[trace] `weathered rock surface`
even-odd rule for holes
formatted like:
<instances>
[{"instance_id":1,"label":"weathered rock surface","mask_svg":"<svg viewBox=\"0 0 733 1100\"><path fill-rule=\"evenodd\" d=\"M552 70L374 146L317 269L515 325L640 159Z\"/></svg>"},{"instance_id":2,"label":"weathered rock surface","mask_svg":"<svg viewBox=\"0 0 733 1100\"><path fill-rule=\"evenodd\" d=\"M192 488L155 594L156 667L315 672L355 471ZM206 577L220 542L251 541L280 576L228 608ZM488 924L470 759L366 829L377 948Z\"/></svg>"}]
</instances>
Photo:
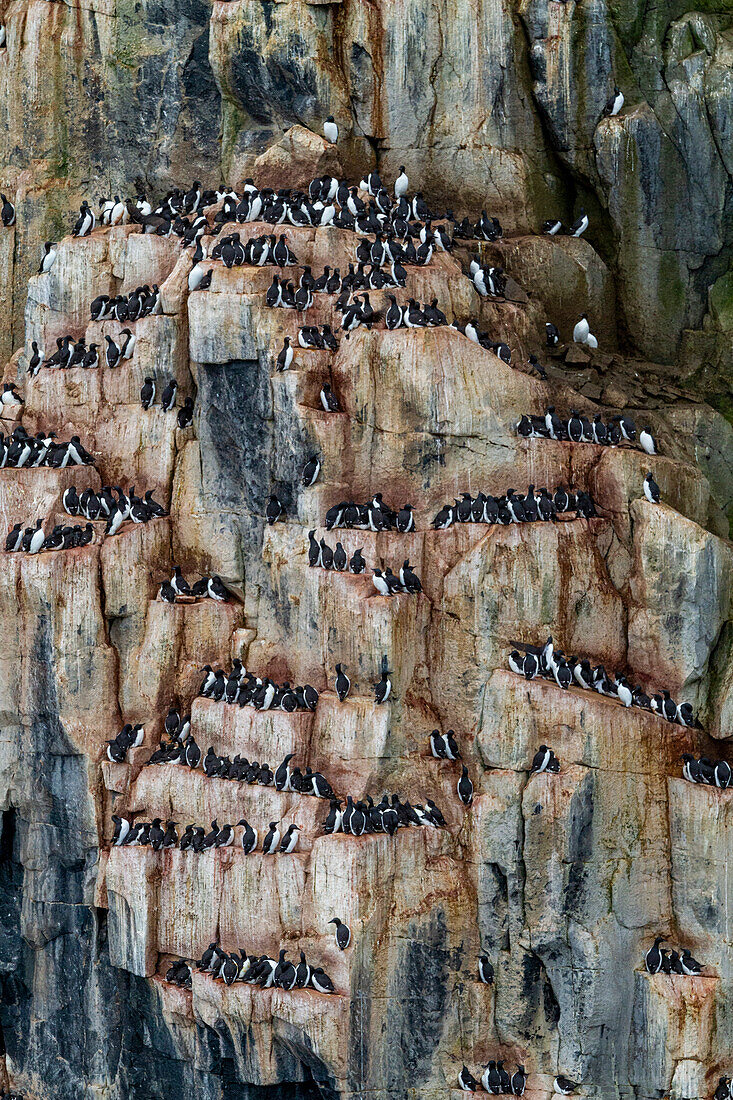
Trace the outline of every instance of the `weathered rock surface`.
<instances>
[{"instance_id":1,"label":"weathered rock surface","mask_svg":"<svg viewBox=\"0 0 733 1100\"><path fill-rule=\"evenodd\" d=\"M706 0L695 9L670 0L649 10L636 0L624 4L596 0L575 8L533 0L485 0L448 9L432 0L401 0L380 6L360 0L247 0L126 5L119 0L48 7L43 0L6 6L7 45L0 62L3 122L0 132L0 183L18 205L18 226L0 234L0 274L14 327L0 336L6 356L21 340L26 281L38 265L38 242L69 229L68 210L84 194L116 193L136 178L142 188L178 186L195 165L209 185L254 174L266 181L297 146L297 172L334 170L335 154L322 148L321 123L332 112L340 125L339 162L351 177L375 165L390 179L402 163L428 194L463 211L488 206L512 232L535 231L546 217L572 217L583 202L592 214L589 236L615 274L621 337L652 358L673 361L684 331L685 359L711 394L721 394L710 360L730 379L730 285L733 83L730 53L731 14L727 0ZM615 81L623 88L627 106L615 119L602 115Z\"/></svg>"},{"instance_id":2,"label":"weathered rock surface","mask_svg":"<svg viewBox=\"0 0 733 1100\"><path fill-rule=\"evenodd\" d=\"M52 275L31 278L26 333L48 348L64 331L94 339L121 326L88 323L88 300L102 289L117 294L143 281L162 285L163 313L137 322L134 359L117 369L24 372L25 351L6 370L23 385L27 430L79 431L97 466L78 470L0 470L0 515L6 525L60 512L64 487L118 483L153 489L172 514L71 552L0 556L0 912L0 1021L11 1082L38 1100L138 1100L192 1094L204 1100L445 1097L464 1062L478 1075L491 1057L528 1066L530 1096L548 1096L558 1071L580 1080L589 1097L708 1097L733 1042L728 889L730 794L681 780L680 753L724 755L733 729L733 551L724 536L731 464L718 413L680 396L671 408L634 391L627 406L621 381L645 369L615 350L614 288L609 270L587 242L516 236L492 247L524 293L514 301L480 303L457 258L440 254L427 269L411 269L405 296L436 298L451 319L474 315L513 350L513 367L452 329L355 332L335 353L297 351L292 370L277 374L273 358L300 319L263 303L271 272L216 265L210 291L187 295L188 257L171 242L126 227L63 243ZM174 764L146 766L171 701L180 704L201 747L276 763L286 753L327 776L340 797L398 791L417 803L432 798L446 814L446 830L406 829L394 836L324 836L325 802L213 778ZM541 643L551 632L560 647L693 703L705 730L686 729L601 696L514 676L505 660L514 640ZM111 813L189 823L298 821L302 841L292 855L110 849ZM304 950L334 978L335 995L226 986L198 972L188 993L162 980L171 958L196 959L211 940L256 954ZM586 488L597 502L598 518L545 524L431 529L436 509L462 492L525 490L528 484ZM215 5L221 74L226 30L251 65L281 56L284 33L329 35L354 17L353 4L258 3ZM632 409L638 424L652 422L662 454L517 437L515 422L553 403L561 413ZM256 712L196 698L203 664L227 667L235 654L256 674L315 686L321 692L315 713ZM587 359L588 377L562 359L545 383L521 369L530 353L543 351L544 322L554 301L564 327L577 307L597 312L609 350ZM412 563L424 584L420 596L379 597L369 578L308 568L307 530L350 553L361 546L369 567ZM367 500L378 491L391 505L415 504L415 532L324 531L325 510L339 499ZM243 595L240 601L167 605L154 597L176 561L188 576L215 570ZM173 413L140 409L139 384L151 370L197 397L194 427L180 432ZM347 266L355 238L330 227L288 234L301 263ZM703 977L644 974L643 954L657 933L689 948L706 963ZM454 727L476 790L470 809L455 796L460 767L429 755L429 732ZM106 760L105 743L127 721L145 724L145 741L120 765ZM538 744L551 744L562 764L559 775L528 774ZM393 696L379 707L372 694L384 654L392 671ZM353 944L339 953L327 922L336 914L349 921ZM342 705L333 691L335 663L347 665L353 692ZM313 452L324 457L320 480L304 490L301 467ZM263 511L269 493L279 493L288 515L268 528ZM336 324L333 298L320 295L308 319ZM663 494L659 507L643 499L643 480L651 464ZM496 969L492 987L478 983L477 959L485 951ZM342 410L325 414L317 394L328 379ZM492 34L514 37L513 25L497 7ZM307 143L318 165L332 154L319 140ZM268 126L280 125L290 107L271 111L264 96ZM338 156L359 158L357 135ZM238 84L226 101L230 129ZM459 36L466 17L441 32Z\"/></svg>"}]
</instances>

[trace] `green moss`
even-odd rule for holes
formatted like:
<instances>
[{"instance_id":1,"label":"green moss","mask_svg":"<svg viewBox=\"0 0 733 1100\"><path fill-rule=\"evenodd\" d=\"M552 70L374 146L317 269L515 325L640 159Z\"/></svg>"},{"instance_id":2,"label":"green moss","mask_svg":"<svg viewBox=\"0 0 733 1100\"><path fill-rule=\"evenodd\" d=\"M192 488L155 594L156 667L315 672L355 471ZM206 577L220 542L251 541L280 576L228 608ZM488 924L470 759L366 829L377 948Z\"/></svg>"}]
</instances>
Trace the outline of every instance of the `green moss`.
<instances>
[{"instance_id":1,"label":"green moss","mask_svg":"<svg viewBox=\"0 0 733 1100\"><path fill-rule=\"evenodd\" d=\"M717 328L727 332L733 330L733 269L716 280L709 292L709 306L711 316Z\"/></svg>"},{"instance_id":2,"label":"green moss","mask_svg":"<svg viewBox=\"0 0 733 1100\"><path fill-rule=\"evenodd\" d=\"M136 72L142 59L148 52L146 36L144 32L145 23L141 20L138 0L117 0L115 25L117 32L111 58L108 59L116 66L121 66Z\"/></svg>"},{"instance_id":3,"label":"green moss","mask_svg":"<svg viewBox=\"0 0 733 1100\"><path fill-rule=\"evenodd\" d=\"M658 293L660 310L664 316L674 323L685 314L686 302L686 285L680 271L680 262L676 252L664 252L660 258L658 280Z\"/></svg>"},{"instance_id":4,"label":"green moss","mask_svg":"<svg viewBox=\"0 0 733 1100\"><path fill-rule=\"evenodd\" d=\"M222 99L221 128L221 162L225 172L229 170L235 154L240 133L247 128L249 122L248 115L236 104L228 99Z\"/></svg>"}]
</instances>

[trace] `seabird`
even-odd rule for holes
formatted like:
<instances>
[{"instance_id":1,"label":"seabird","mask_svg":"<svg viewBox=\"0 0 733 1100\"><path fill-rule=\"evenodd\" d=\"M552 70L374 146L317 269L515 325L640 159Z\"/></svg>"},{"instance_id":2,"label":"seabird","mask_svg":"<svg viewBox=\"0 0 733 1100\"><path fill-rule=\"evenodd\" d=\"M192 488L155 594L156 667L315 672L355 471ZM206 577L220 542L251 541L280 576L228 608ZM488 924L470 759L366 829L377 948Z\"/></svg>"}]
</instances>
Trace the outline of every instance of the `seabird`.
<instances>
[{"instance_id":1,"label":"seabird","mask_svg":"<svg viewBox=\"0 0 733 1100\"><path fill-rule=\"evenodd\" d=\"M112 846L118 846L123 845L130 831L131 824L128 820L117 815L112 815L112 820L115 824L115 828L112 840Z\"/></svg>"},{"instance_id":2,"label":"seabird","mask_svg":"<svg viewBox=\"0 0 733 1100\"><path fill-rule=\"evenodd\" d=\"M289 337L285 337L282 348L277 358L276 365L278 371L283 371L289 369L293 361L294 353Z\"/></svg>"},{"instance_id":3,"label":"seabird","mask_svg":"<svg viewBox=\"0 0 733 1100\"><path fill-rule=\"evenodd\" d=\"M656 444L651 431L650 427L646 426L642 430L639 435L639 442L642 448L647 454L654 455L657 453Z\"/></svg>"},{"instance_id":4,"label":"seabird","mask_svg":"<svg viewBox=\"0 0 733 1100\"><path fill-rule=\"evenodd\" d=\"M57 251L55 243L51 242L45 242L44 247L44 253L38 271L38 275L49 272L57 257Z\"/></svg>"},{"instance_id":5,"label":"seabird","mask_svg":"<svg viewBox=\"0 0 733 1100\"><path fill-rule=\"evenodd\" d=\"M140 398L143 409L147 410L151 408L155 400L156 387L155 380L151 377L145 377L144 383L140 392Z\"/></svg>"},{"instance_id":6,"label":"seabird","mask_svg":"<svg viewBox=\"0 0 733 1100\"><path fill-rule=\"evenodd\" d=\"M293 852L297 845L299 837L299 826L293 822L288 828L281 841L280 848L281 852L288 854Z\"/></svg>"},{"instance_id":7,"label":"seabird","mask_svg":"<svg viewBox=\"0 0 733 1100\"><path fill-rule=\"evenodd\" d=\"M386 702L390 696L392 685L389 675L389 671L386 666L387 660L385 655L382 664L381 680L374 686L375 696L375 701L378 705Z\"/></svg>"},{"instance_id":8,"label":"seabird","mask_svg":"<svg viewBox=\"0 0 733 1100\"><path fill-rule=\"evenodd\" d=\"M431 752L434 758L439 759L447 759L447 749L442 735L438 729L434 729L430 736L430 742Z\"/></svg>"},{"instance_id":9,"label":"seabird","mask_svg":"<svg viewBox=\"0 0 733 1100\"><path fill-rule=\"evenodd\" d=\"M280 517L284 515L284 508L277 495L271 494L268 500L265 511L266 520L268 525L272 526Z\"/></svg>"},{"instance_id":10,"label":"seabird","mask_svg":"<svg viewBox=\"0 0 733 1100\"><path fill-rule=\"evenodd\" d=\"M329 382L324 382L320 392L320 401L324 411L331 412L341 411L337 398L333 393Z\"/></svg>"},{"instance_id":11,"label":"seabird","mask_svg":"<svg viewBox=\"0 0 733 1100\"><path fill-rule=\"evenodd\" d=\"M702 971L701 964L694 959L687 948L682 948L680 956L680 966L683 973L689 976L699 975Z\"/></svg>"},{"instance_id":12,"label":"seabird","mask_svg":"<svg viewBox=\"0 0 733 1100\"><path fill-rule=\"evenodd\" d=\"M366 563L362 555L362 548L358 548L352 556L349 562L349 571L354 574L359 574L363 573L366 567Z\"/></svg>"},{"instance_id":13,"label":"seabird","mask_svg":"<svg viewBox=\"0 0 733 1100\"><path fill-rule=\"evenodd\" d=\"M616 85L613 93L609 98L604 109L604 115L608 117L612 117L618 114L621 110L624 104L624 96Z\"/></svg>"},{"instance_id":14,"label":"seabird","mask_svg":"<svg viewBox=\"0 0 733 1100\"><path fill-rule=\"evenodd\" d=\"M335 937L337 945L342 952L349 946L351 939L351 933L349 927L338 918L332 918L328 923L336 925Z\"/></svg>"},{"instance_id":15,"label":"seabird","mask_svg":"<svg viewBox=\"0 0 733 1100\"><path fill-rule=\"evenodd\" d=\"M494 979L494 968L487 955L482 955L479 959L478 969L479 979L483 984L492 984Z\"/></svg>"},{"instance_id":16,"label":"seabird","mask_svg":"<svg viewBox=\"0 0 733 1100\"><path fill-rule=\"evenodd\" d=\"M527 1076L524 1065L517 1063L517 1069L510 1079L510 1083L511 1093L516 1096L523 1096L525 1089L527 1080Z\"/></svg>"},{"instance_id":17,"label":"seabird","mask_svg":"<svg viewBox=\"0 0 733 1100\"><path fill-rule=\"evenodd\" d=\"M565 1095L569 1095L576 1091L579 1086L564 1075L559 1075L555 1077L553 1084L554 1091L558 1094Z\"/></svg>"},{"instance_id":18,"label":"seabird","mask_svg":"<svg viewBox=\"0 0 733 1100\"><path fill-rule=\"evenodd\" d=\"M342 664L339 663L335 665L336 673L335 689L340 702L343 702L349 694L351 683L343 668Z\"/></svg>"},{"instance_id":19,"label":"seabird","mask_svg":"<svg viewBox=\"0 0 733 1100\"><path fill-rule=\"evenodd\" d=\"M274 854L278 850L280 842L281 836L278 826L278 822L270 822L267 834L265 836L262 849L264 854Z\"/></svg>"},{"instance_id":20,"label":"seabird","mask_svg":"<svg viewBox=\"0 0 733 1100\"><path fill-rule=\"evenodd\" d=\"M83 200L80 209L80 213L72 231L72 235L76 237L81 237L89 235L95 226L96 220L87 200Z\"/></svg>"},{"instance_id":21,"label":"seabird","mask_svg":"<svg viewBox=\"0 0 733 1100\"><path fill-rule=\"evenodd\" d=\"M0 194L0 201L2 205L0 209L0 219L4 227L10 227L15 224L16 218L16 213L15 208L12 203L8 200L4 194ZM4 26L3 33L4 35Z\"/></svg>"},{"instance_id":22,"label":"seabird","mask_svg":"<svg viewBox=\"0 0 733 1100\"><path fill-rule=\"evenodd\" d=\"M474 791L473 784L468 774L468 770L465 764L462 767L462 774L457 783L457 790L458 796L462 803L467 806L471 805L473 799Z\"/></svg>"},{"instance_id":23,"label":"seabird","mask_svg":"<svg viewBox=\"0 0 733 1100\"><path fill-rule=\"evenodd\" d=\"M458 1076L458 1081L459 1087L462 1091L475 1092L479 1084L464 1064Z\"/></svg>"},{"instance_id":24,"label":"seabird","mask_svg":"<svg viewBox=\"0 0 733 1100\"><path fill-rule=\"evenodd\" d=\"M574 237L579 238L584 233L588 226L589 222L588 217L585 213L584 209L581 206L580 211L580 216L576 222L570 227L570 235Z\"/></svg>"},{"instance_id":25,"label":"seabird","mask_svg":"<svg viewBox=\"0 0 733 1100\"><path fill-rule=\"evenodd\" d=\"M333 115L329 115L323 125L323 132L326 139L329 143L334 144L338 143L338 128Z\"/></svg>"},{"instance_id":26,"label":"seabird","mask_svg":"<svg viewBox=\"0 0 733 1100\"><path fill-rule=\"evenodd\" d=\"M651 974L655 974L660 972L662 968L662 952L659 945L663 942L664 937L660 936L655 938L653 945L648 950L645 956L645 963L647 972Z\"/></svg>"},{"instance_id":27,"label":"seabird","mask_svg":"<svg viewBox=\"0 0 733 1100\"><path fill-rule=\"evenodd\" d=\"M302 471L301 480L304 487L310 487L314 484L318 477L321 469L321 463L318 456L312 456L306 463Z\"/></svg>"},{"instance_id":28,"label":"seabird","mask_svg":"<svg viewBox=\"0 0 733 1100\"><path fill-rule=\"evenodd\" d=\"M486 1067L482 1076L482 1084L486 1092L495 1095L502 1093L502 1088L501 1075L497 1068L496 1062L492 1059Z\"/></svg>"},{"instance_id":29,"label":"seabird","mask_svg":"<svg viewBox=\"0 0 733 1100\"><path fill-rule=\"evenodd\" d=\"M107 366L111 369L115 368L121 360L121 351L110 335L105 335L104 339L107 341L107 347L105 351L105 359Z\"/></svg>"},{"instance_id":30,"label":"seabird","mask_svg":"<svg viewBox=\"0 0 733 1100\"><path fill-rule=\"evenodd\" d=\"M313 988L319 992L329 994L335 992L335 988L333 983L329 976L325 973L323 969L319 967L312 970L310 982Z\"/></svg>"},{"instance_id":31,"label":"seabird","mask_svg":"<svg viewBox=\"0 0 733 1100\"><path fill-rule=\"evenodd\" d=\"M651 471L649 471L644 480L644 493L647 500L651 503L660 503L660 489L653 476Z\"/></svg>"},{"instance_id":32,"label":"seabird","mask_svg":"<svg viewBox=\"0 0 733 1100\"><path fill-rule=\"evenodd\" d=\"M575 324L573 331L573 339L575 343L585 343L590 332L587 314L583 313L580 320Z\"/></svg>"},{"instance_id":33,"label":"seabird","mask_svg":"<svg viewBox=\"0 0 733 1100\"><path fill-rule=\"evenodd\" d=\"M394 189L395 198L399 199L406 194L409 186L409 180L405 171L405 167L403 164L399 169L399 173L395 180Z\"/></svg>"},{"instance_id":34,"label":"seabird","mask_svg":"<svg viewBox=\"0 0 733 1100\"><path fill-rule=\"evenodd\" d=\"M161 398L161 407L164 412L171 411L175 405L175 400L178 383L174 378L171 378L168 384L163 391Z\"/></svg>"},{"instance_id":35,"label":"seabird","mask_svg":"<svg viewBox=\"0 0 733 1100\"><path fill-rule=\"evenodd\" d=\"M545 745L541 745L535 755L532 762L530 770L531 773L540 773L546 771L553 755L551 750Z\"/></svg>"},{"instance_id":36,"label":"seabird","mask_svg":"<svg viewBox=\"0 0 733 1100\"><path fill-rule=\"evenodd\" d=\"M555 325L550 322L545 322L546 341L548 346L557 346L560 341L559 331Z\"/></svg>"},{"instance_id":37,"label":"seabird","mask_svg":"<svg viewBox=\"0 0 733 1100\"><path fill-rule=\"evenodd\" d=\"M185 398L184 405L178 410L177 417L177 424L179 429L183 430L190 426L193 420L194 408L194 398L189 396Z\"/></svg>"},{"instance_id":38,"label":"seabird","mask_svg":"<svg viewBox=\"0 0 733 1100\"><path fill-rule=\"evenodd\" d=\"M380 569L372 569L373 575L372 582L378 593L387 597L391 596L391 590L386 578Z\"/></svg>"}]
</instances>

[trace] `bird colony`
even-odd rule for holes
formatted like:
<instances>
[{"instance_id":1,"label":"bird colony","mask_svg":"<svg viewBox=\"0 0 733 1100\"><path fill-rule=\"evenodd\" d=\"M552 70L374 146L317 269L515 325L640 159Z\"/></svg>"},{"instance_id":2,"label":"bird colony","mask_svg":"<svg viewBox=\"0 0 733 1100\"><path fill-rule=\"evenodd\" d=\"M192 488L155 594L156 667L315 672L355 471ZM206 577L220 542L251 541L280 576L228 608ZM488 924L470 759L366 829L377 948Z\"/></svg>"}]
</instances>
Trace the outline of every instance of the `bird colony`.
<instances>
[{"instance_id":1,"label":"bird colony","mask_svg":"<svg viewBox=\"0 0 733 1100\"><path fill-rule=\"evenodd\" d=\"M500 263L505 231L486 210L459 218L436 206L402 167L396 178L319 176L286 188L246 181L212 190L199 182L161 197L84 199L63 240L40 242L26 344L5 368L0 443L0 497L6 522L2 601L16 622L9 660L24 664L21 710L53 698L63 736L88 766L88 787L62 790L91 854L84 902L104 914L106 989L125 971L138 993L139 1025L192 1066L195 1035L227 1035L233 1078L246 1084L314 1087L327 1096L447 1096L453 1091L516 1095L731 1097L733 992L724 872L731 842L730 691L717 646L730 613L731 553L706 481L665 411L585 399L562 370L560 352L577 343L607 369L592 295L563 317ZM5 1041L6 1097L40 1095L46 1069L26 1058L28 1016L19 1012ZM561 256L598 270L592 222L583 209L569 228L553 217L537 230ZM338 124L329 116L322 141L338 146ZM2 226L13 226L17 212L3 195ZM617 88L607 114L624 107Z\"/></svg>"}]
</instances>

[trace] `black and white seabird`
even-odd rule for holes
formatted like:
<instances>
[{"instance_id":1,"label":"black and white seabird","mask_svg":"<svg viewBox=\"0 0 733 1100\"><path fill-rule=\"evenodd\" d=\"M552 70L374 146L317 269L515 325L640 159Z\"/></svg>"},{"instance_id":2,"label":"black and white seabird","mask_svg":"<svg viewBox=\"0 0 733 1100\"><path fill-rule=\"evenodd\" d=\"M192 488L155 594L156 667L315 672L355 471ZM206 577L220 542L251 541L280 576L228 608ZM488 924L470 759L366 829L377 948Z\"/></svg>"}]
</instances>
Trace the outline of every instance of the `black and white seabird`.
<instances>
[{"instance_id":1,"label":"black and white seabird","mask_svg":"<svg viewBox=\"0 0 733 1100\"><path fill-rule=\"evenodd\" d=\"M121 360L131 360L137 340L137 338L129 328L122 328L120 335L124 335L126 338L120 345Z\"/></svg>"},{"instance_id":2,"label":"black and white seabird","mask_svg":"<svg viewBox=\"0 0 733 1100\"><path fill-rule=\"evenodd\" d=\"M373 575L372 581L375 588L379 594L389 597L392 593L390 587L384 574L381 569L372 569Z\"/></svg>"},{"instance_id":3,"label":"black and white seabird","mask_svg":"<svg viewBox=\"0 0 733 1100\"><path fill-rule=\"evenodd\" d=\"M407 193L409 185L409 180L403 164L399 169L399 173L395 180L394 189L395 196L398 200Z\"/></svg>"},{"instance_id":4,"label":"black and white seabird","mask_svg":"<svg viewBox=\"0 0 733 1100\"><path fill-rule=\"evenodd\" d=\"M277 370L281 372L289 369L292 364L294 353L289 337L285 337L282 348L278 355L276 362Z\"/></svg>"},{"instance_id":5,"label":"black and white seabird","mask_svg":"<svg viewBox=\"0 0 733 1100\"><path fill-rule=\"evenodd\" d=\"M719 1079L718 1084L713 1095L713 1100L729 1100L732 1094L731 1085L731 1081L728 1077L722 1076Z\"/></svg>"},{"instance_id":6,"label":"black and white seabird","mask_svg":"<svg viewBox=\"0 0 733 1100\"><path fill-rule=\"evenodd\" d=\"M573 339L575 343L585 343L589 334L590 330L587 314L583 313L580 319L573 328Z\"/></svg>"},{"instance_id":7,"label":"black and white seabird","mask_svg":"<svg viewBox=\"0 0 733 1100\"><path fill-rule=\"evenodd\" d=\"M383 657L381 678L378 683L374 685L375 701L378 705L384 703L389 699L392 687L391 681L389 677L389 671L386 665L386 657Z\"/></svg>"},{"instance_id":8,"label":"black and white seabird","mask_svg":"<svg viewBox=\"0 0 733 1100\"><path fill-rule=\"evenodd\" d=\"M430 744L432 756L437 759L447 759L447 750L443 736L438 729L434 729L430 736Z\"/></svg>"},{"instance_id":9,"label":"black and white seabird","mask_svg":"<svg viewBox=\"0 0 733 1100\"><path fill-rule=\"evenodd\" d=\"M264 837L262 850L264 854L273 854L278 851L281 838L280 830L278 828L278 822L269 822L268 831Z\"/></svg>"},{"instance_id":10,"label":"black and white seabird","mask_svg":"<svg viewBox=\"0 0 733 1100\"><path fill-rule=\"evenodd\" d=\"M562 1095L569 1095L575 1092L579 1086L570 1079L563 1075L559 1075L554 1078L553 1086L555 1093Z\"/></svg>"},{"instance_id":11,"label":"black and white seabird","mask_svg":"<svg viewBox=\"0 0 733 1100\"><path fill-rule=\"evenodd\" d=\"M570 228L569 232L572 237L580 237L588 227L589 221L588 217L583 208L581 206L580 211L580 216Z\"/></svg>"},{"instance_id":12,"label":"black and white seabird","mask_svg":"<svg viewBox=\"0 0 733 1100\"><path fill-rule=\"evenodd\" d=\"M150 409L155 400L156 387L155 380L151 377L145 377L144 383L140 392L141 406L146 410Z\"/></svg>"},{"instance_id":13,"label":"black and white seabird","mask_svg":"<svg viewBox=\"0 0 733 1100\"><path fill-rule=\"evenodd\" d=\"M702 970L701 964L694 959L688 948L682 948L680 955L680 967L683 973L689 976L693 976L701 974Z\"/></svg>"},{"instance_id":14,"label":"black and white seabird","mask_svg":"<svg viewBox=\"0 0 733 1100\"><path fill-rule=\"evenodd\" d=\"M475 1092L479 1084L464 1064L458 1076L458 1081L459 1087L462 1091L471 1092Z\"/></svg>"},{"instance_id":15,"label":"black and white seabird","mask_svg":"<svg viewBox=\"0 0 733 1100\"><path fill-rule=\"evenodd\" d=\"M651 503L659 503L661 499L659 487L655 480L651 471L649 471L644 480L644 493L647 500Z\"/></svg>"},{"instance_id":16,"label":"black and white seabird","mask_svg":"<svg viewBox=\"0 0 733 1100\"><path fill-rule=\"evenodd\" d=\"M541 745L534 756L530 770L531 773L540 773L546 771L553 755L552 751L545 745Z\"/></svg>"},{"instance_id":17,"label":"black and white seabird","mask_svg":"<svg viewBox=\"0 0 733 1100\"><path fill-rule=\"evenodd\" d=\"M304 988L309 984L311 975L311 969L306 960L305 952L301 950L300 955L300 961L296 968L296 973L295 988Z\"/></svg>"},{"instance_id":18,"label":"black and white seabird","mask_svg":"<svg viewBox=\"0 0 733 1100\"><path fill-rule=\"evenodd\" d=\"M332 981L321 967L312 969L310 981L313 988L320 993L330 994L335 992L335 987Z\"/></svg>"},{"instance_id":19,"label":"black and white seabird","mask_svg":"<svg viewBox=\"0 0 733 1100\"><path fill-rule=\"evenodd\" d=\"M497 1068L497 1063L492 1059L486 1067L481 1079L484 1090L490 1094L497 1095L502 1092L501 1074Z\"/></svg>"},{"instance_id":20,"label":"black and white seabird","mask_svg":"<svg viewBox=\"0 0 733 1100\"><path fill-rule=\"evenodd\" d=\"M349 927L338 918L336 917L327 922L336 926L335 936L337 945L342 952L349 946L351 939L351 933Z\"/></svg>"},{"instance_id":21,"label":"black and white seabird","mask_svg":"<svg viewBox=\"0 0 733 1100\"><path fill-rule=\"evenodd\" d=\"M194 412L194 398L189 396L185 398L184 405L178 410L177 417L177 424L179 429L184 430L192 424Z\"/></svg>"},{"instance_id":22,"label":"black and white seabird","mask_svg":"<svg viewBox=\"0 0 733 1100\"><path fill-rule=\"evenodd\" d=\"M351 684L350 680L346 674L341 663L335 665L337 675L336 676L335 686L336 692L340 702L344 702L350 691Z\"/></svg>"},{"instance_id":23,"label":"black and white seabird","mask_svg":"<svg viewBox=\"0 0 733 1100\"><path fill-rule=\"evenodd\" d=\"M457 789L458 797L465 806L470 806L473 800L474 791L473 784L468 774L468 770L465 764L462 767L462 773L457 784Z\"/></svg>"},{"instance_id":24,"label":"black and white seabird","mask_svg":"<svg viewBox=\"0 0 733 1100\"><path fill-rule=\"evenodd\" d=\"M280 845L280 851L287 854L292 853L295 849L298 843L299 837L299 826L293 822L282 837Z\"/></svg>"},{"instance_id":25,"label":"black and white seabird","mask_svg":"<svg viewBox=\"0 0 733 1100\"><path fill-rule=\"evenodd\" d=\"M275 771L274 776L274 784L277 791L287 791L291 789L290 782L291 770L289 765L295 754L291 752L286 755Z\"/></svg>"},{"instance_id":26,"label":"black and white seabird","mask_svg":"<svg viewBox=\"0 0 733 1100\"><path fill-rule=\"evenodd\" d=\"M362 548L358 548L352 556L349 562L349 569L352 574L360 574L364 572L366 567L366 563L362 555Z\"/></svg>"},{"instance_id":27,"label":"black and white seabird","mask_svg":"<svg viewBox=\"0 0 733 1100\"><path fill-rule=\"evenodd\" d=\"M8 200L4 194L0 194L0 203L2 204L0 208L0 217L3 227L7 228L13 226L16 220L16 213L15 208L12 203Z\"/></svg>"},{"instance_id":28,"label":"black and white seabird","mask_svg":"<svg viewBox=\"0 0 733 1100\"><path fill-rule=\"evenodd\" d=\"M642 448L647 454L654 455L657 453L656 444L650 428L647 426L642 429L639 435L639 442Z\"/></svg>"},{"instance_id":29,"label":"black and white seabird","mask_svg":"<svg viewBox=\"0 0 733 1100\"><path fill-rule=\"evenodd\" d=\"M660 936L655 938L653 945L648 950L645 956L645 964L647 972L654 974L658 973L662 970L663 954L660 949L660 945L663 941L664 937Z\"/></svg>"},{"instance_id":30,"label":"black and white seabird","mask_svg":"<svg viewBox=\"0 0 733 1100\"><path fill-rule=\"evenodd\" d=\"M324 382L320 392L320 401L324 411L331 412L336 412L340 411L340 405L328 382Z\"/></svg>"},{"instance_id":31,"label":"black and white seabird","mask_svg":"<svg viewBox=\"0 0 733 1100\"><path fill-rule=\"evenodd\" d=\"M548 347L557 346L560 342L560 337L558 328L551 322L546 322L545 325L546 340Z\"/></svg>"},{"instance_id":32,"label":"black and white seabird","mask_svg":"<svg viewBox=\"0 0 733 1100\"><path fill-rule=\"evenodd\" d=\"M523 1096L527 1081L527 1076L524 1065L517 1063L517 1069L510 1079L510 1083L511 1093L516 1096Z\"/></svg>"},{"instance_id":33,"label":"black and white seabird","mask_svg":"<svg viewBox=\"0 0 733 1100\"><path fill-rule=\"evenodd\" d=\"M91 209L87 200L83 200L80 209L80 213L74 226L72 233L73 236L78 237L88 236L94 228L96 223L96 219Z\"/></svg>"},{"instance_id":34,"label":"black and white seabird","mask_svg":"<svg viewBox=\"0 0 733 1100\"><path fill-rule=\"evenodd\" d=\"M112 815L112 820L115 824L115 828L112 840L112 846L121 846L125 841L130 831L131 825L130 821L117 815Z\"/></svg>"},{"instance_id":35,"label":"black and white seabird","mask_svg":"<svg viewBox=\"0 0 733 1100\"><path fill-rule=\"evenodd\" d=\"M174 378L171 378L168 384L163 391L161 397L161 406L164 412L171 411L175 405L175 400L178 383Z\"/></svg>"},{"instance_id":36,"label":"black and white seabird","mask_svg":"<svg viewBox=\"0 0 733 1100\"><path fill-rule=\"evenodd\" d=\"M306 463L302 471L301 480L304 487L311 487L316 481L319 475L321 468L321 463L318 456L312 456Z\"/></svg>"},{"instance_id":37,"label":"black and white seabird","mask_svg":"<svg viewBox=\"0 0 733 1100\"><path fill-rule=\"evenodd\" d=\"M479 959L478 969L479 979L483 984L492 984L494 979L494 968L487 955L482 955Z\"/></svg>"},{"instance_id":38,"label":"black and white seabird","mask_svg":"<svg viewBox=\"0 0 733 1100\"><path fill-rule=\"evenodd\" d=\"M329 143L334 144L338 142L339 131L333 115L329 115L323 125L323 132L326 139Z\"/></svg>"},{"instance_id":39,"label":"black and white seabird","mask_svg":"<svg viewBox=\"0 0 733 1100\"><path fill-rule=\"evenodd\" d=\"M38 275L49 272L57 257L57 250L54 242L45 242L44 247L44 253L38 271Z\"/></svg>"},{"instance_id":40,"label":"black and white seabird","mask_svg":"<svg viewBox=\"0 0 733 1100\"><path fill-rule=\"evenodd\" d=\"M604 108L604 115L608 117L612 117L618 114L623 107L625 101L623 94L616 85L613 93L609 98Z\"/></svg>"},{"instance_id":41,"label":"black and white seabird","mask_svg":"<svg viewBox=\"0 0 733 1100\"><path fill-rule=\"evenodd\" d=\"M283 506L277 495L271 493L266 506L265 513L267 524L271 526L285 514Z\"/></svg>"},{"instance_id":42,"label":"black and white seabird","mask_svg":"<svg viewBox=\"0 0 733 1100\"><path fill-rule=\"evenodd\" d=\"M107 341L107 347L105 351L105 360L108 367L112 369L116 367L121 360L121 350L110 335L105 335L104 339Z\"/></svg>"}]
</instances>

